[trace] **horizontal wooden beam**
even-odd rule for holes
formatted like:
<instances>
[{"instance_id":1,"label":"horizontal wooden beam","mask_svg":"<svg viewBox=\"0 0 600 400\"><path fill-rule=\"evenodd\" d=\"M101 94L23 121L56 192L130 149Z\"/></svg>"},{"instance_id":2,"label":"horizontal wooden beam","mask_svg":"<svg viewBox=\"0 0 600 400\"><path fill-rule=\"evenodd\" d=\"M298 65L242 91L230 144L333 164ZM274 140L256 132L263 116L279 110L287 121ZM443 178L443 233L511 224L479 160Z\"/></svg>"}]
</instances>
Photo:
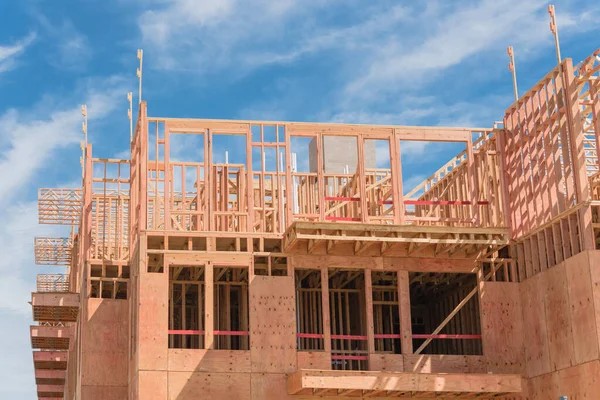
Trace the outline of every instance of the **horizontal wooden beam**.
<instances>
[{"instance_id":1,"label":"horizontal wooden beam","mask_svg":"<svg viewBox=\"0 0 600 400\"><path fill-rule=\"evenodd\" d=\"M512 374L458 374L391 372L365 371L336 371L314 370L300 370L288 377L288 394L296 394L305 389L322 390L400 391L409 391L415 394L426 392L450 395L456 393L484 393L490 395L497 394L518 393L522 391L521 375Z\"/></svg>"}]
</instances>

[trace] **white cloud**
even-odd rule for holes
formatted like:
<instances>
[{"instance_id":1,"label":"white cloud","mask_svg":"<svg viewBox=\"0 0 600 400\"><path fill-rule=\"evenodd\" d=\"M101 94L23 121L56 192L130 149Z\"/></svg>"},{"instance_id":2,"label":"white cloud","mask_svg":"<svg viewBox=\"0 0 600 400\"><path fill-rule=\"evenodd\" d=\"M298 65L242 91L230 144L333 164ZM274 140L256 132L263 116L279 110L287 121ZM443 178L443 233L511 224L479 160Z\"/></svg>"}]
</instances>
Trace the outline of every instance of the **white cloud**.
<instances>
[{"instance_id":1,"label":"white cloud","mask_svg":"<svg viewBox=\"0 0 600 400\"><path fill-rule=\"evenodd\" d=\"M32 32L28 35L20 40L11 45L4 46L0 45L0 73L6 72L12 69L16 66L16 59L25 52L26 48L35 40L36 34Z\"/></svg>"},{"instance_id":2,"label":"white cloud","mask_svg":"<svg viewBox=\"0 0 600 400\"><path fill-rule=\"evenodd\" d=\"M44 52L48 58L48 62L54 67L61 70L74 71L78 71L84 69L92 58L93 52L87 36L78 30L71 21L65 20L59 24L51 21L45 16L37 13L36 17L45 34L45 46L49 51Z\"/></svg>"},{"instance_id":3,"label":"white cloud","mask_svg":"<svg viewBox=\"0 0 600 400\"><path fill-rule=\"evenodd\" d=\"M2 139L0 151L0 170L12 172L0 176L0 204L7 202L18 193L20 189L27 185L35 172L44 166L54 152L60 149L78 144L82 138L81 127L82 119L80 105L74 105L60 110L51 109L41 110L37 106L34 111L22 112L15 110L9 110L0 116L0 135ZM109 79L103 81L99 86L105 85L102 90L95 88L88 91L85 102L88 107L88 122L104 117L115 108L117 96L125 91L118 85L118 80Z\"/></svg>"},{"instance_id":4,"label":"white cloud","mask_svg":"<svg viewBox=\"0 0 600 400\"><path fill-rule=\"evenodd\" d=\"M250 1L240 0L208 0L200 2L192 0L167 0L153 4L151 9L143 11L138 18L138 24L142 37L143 44L153 50L155 54L154 66L160 68L200 72L217 71L222 68L231 68L242 74L255 67L271 63L288 61L309 49L299 49L296 55L289 52L290 46L282 40L284 37L293 40L298 35L296 23L293 27L290 22L294 20L299 21L306 17L312 21L314 17L309 11L319 9L329 4L339 4L340 0L281 0L277 1L265 0ZM307 46L319 47L318 43L307 44Z\"/></svg>"}]
</instances>

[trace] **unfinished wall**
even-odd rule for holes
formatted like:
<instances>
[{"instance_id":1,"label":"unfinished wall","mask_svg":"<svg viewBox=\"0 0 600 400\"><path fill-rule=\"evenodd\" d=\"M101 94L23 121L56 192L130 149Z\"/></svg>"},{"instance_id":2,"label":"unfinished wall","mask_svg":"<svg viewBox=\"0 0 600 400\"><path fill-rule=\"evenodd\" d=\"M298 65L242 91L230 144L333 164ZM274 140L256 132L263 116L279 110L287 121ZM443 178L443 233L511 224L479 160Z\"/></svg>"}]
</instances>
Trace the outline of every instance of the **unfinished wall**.
<instances>
[{"instance_id":1,"label":"unfinished wall","mask_svg":"<svg viewBox=\"0 0 600 400\"><path fill-rule=\"evenodd\" d=\"M93 299L89 298L84 303L86 319L82 324L82 341L83 345L81 360L81 398L87 400L123 399L127 398L128 386L128 359L129 307L128 300L102 299Z\"/></svg>"},{"instance_id":2,"label":"unfinished wall","mask_svg":"<svg viewBox=\"0 0 600 400\"><path fill-rule=\"evenodd\" d=\"M523 345L523 324L521 308L521 302L518 283L496 282L481 282L480 289L481 324L483 353L486 357L488 372L497 373L509 373L522 374L524 368Z\"/></svg>"},{"instance_id":3,"label":"unfinished wall","mask_svg":"<svg viewBox=\"0 0 600 400\"><path fill-rule=\"evenodd\" d=\"M600 301L600 274L596 271L600 265L600 251L587 251L578 254L553 267L526 280L520 284L523 320L526 390L531 400L556 398L560 395L567 396L571 399L595 399L600 391L600 373L598 324L600 323L597 312Z\"/></svg>"}]
</instances>

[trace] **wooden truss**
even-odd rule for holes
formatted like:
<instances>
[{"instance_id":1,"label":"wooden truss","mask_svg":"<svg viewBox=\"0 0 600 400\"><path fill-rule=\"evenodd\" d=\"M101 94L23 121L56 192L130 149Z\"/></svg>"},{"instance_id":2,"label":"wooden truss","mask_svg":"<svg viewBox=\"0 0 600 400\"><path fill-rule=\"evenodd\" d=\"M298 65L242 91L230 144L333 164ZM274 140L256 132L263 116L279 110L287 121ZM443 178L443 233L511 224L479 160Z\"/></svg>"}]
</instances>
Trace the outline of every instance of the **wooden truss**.
<instances>
[{"instance_id":1,"label":"wooden truss","mask_svg":"<svg viewBox=\"0 0 600 400\"><path fill-rule=\"evenodd\" d=\"M46 224L73 225L78 225L81 217L82 203L82 190L79 188L75 189L63 188L41 188L38 193L38 208L39 224Z\"/></svg>"},{"instance_id":2,"label":"wooden truss","mask_svg":"<svg viewBox=\"0 0 600 400\"><path fill-rule=\"evenodd\" d=\"M70 265L72 256L73 243L71 238L67 237L36 237L34 241L35 259L35 263L39 265Z\"/></svg>"},{"instance_id":3,"label":"wooden truss","mask_svg":"<svg viewBox=\"0 0 600 400\"><path fill-rule=\"evenodd\" d=\"M336 247L340 246L341 254L365 255L376 255L413 256L417 254L422 256L466 258L473 258L485 252L505 246L508 242L508 230L501 228L492 229L474 228L451 228L441 229L437 227L409 226L391 226L356 224L294 222L284 235L284 251L292 253L297 252L336 254Z\"/></svg>"},{"instance_id":4,"label":"wooden truss","mask_svg":"<svg viewBox=\"0 0 600 400\"><path fill-rule=\"evenodd\" d=\"M65 274L38 274L36 281L36 290L38 293L47 292L69 292L69 276Z\"/></svg>"}]
</instances>

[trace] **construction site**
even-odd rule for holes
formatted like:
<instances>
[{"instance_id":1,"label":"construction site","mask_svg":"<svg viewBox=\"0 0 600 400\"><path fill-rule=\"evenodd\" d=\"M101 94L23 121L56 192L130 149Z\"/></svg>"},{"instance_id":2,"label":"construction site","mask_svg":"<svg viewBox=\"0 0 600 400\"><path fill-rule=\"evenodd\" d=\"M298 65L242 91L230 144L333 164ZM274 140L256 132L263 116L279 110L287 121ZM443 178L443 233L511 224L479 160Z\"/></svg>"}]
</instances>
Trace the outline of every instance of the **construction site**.
<instances>
[{"instance_id":1,"label":"construction site","mask_svg":"<svg viewBox=\"0 0 600 400\"><path fill-rule=\"evenodd\" d=\"M547 400L567 396L569 400L600 399L600 163L597 152L600 140L600 48L579 64L566 57L517 100L485 128L361 125L322 123L168 118L148 116L148 104L141 100L132 128L129 159L95 159L91 143L83 143L81 188L40 188L38 197L39 223L70 226L70 236L35 238L36 264L65 266L65 274L40 274L31 301L34 323L30 329L38 399L145 399L282 399L351 398ZM407 186L405 144L417 141L437 146L450 143L461 151L420 184ZM172 149L193 137L193 156L182 160ZM215 156L215 142L241 143L224 158Z\"/></svg>"}]
</instances>

